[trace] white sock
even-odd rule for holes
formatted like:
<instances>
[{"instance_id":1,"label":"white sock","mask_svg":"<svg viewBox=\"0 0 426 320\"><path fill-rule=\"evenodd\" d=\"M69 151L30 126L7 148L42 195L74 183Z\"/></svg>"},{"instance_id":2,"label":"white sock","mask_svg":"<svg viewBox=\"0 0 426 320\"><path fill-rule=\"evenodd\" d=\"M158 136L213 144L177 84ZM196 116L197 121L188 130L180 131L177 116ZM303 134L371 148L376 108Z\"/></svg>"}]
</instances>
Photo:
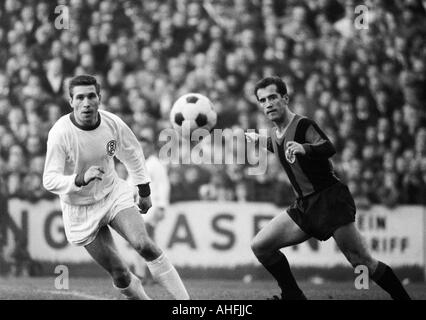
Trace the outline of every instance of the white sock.
<instances>
[{"instance_id":1,"label":"white sock","mask_svg":"<svg viewBox=\"0 0 426 320\"><path fill-rule=\"evenodd\" d=\"M177 300L189 300L189 296L184 285L181 280L176 270L165 255L163 252L158 258L152 261L147 261L148 267L154 279L161 285Z\"/></svg>"},{"instance_id":2,"label":"white sock","mask_svg":"<svg viewBox=\"0 0 426 320\"><path fill-rule=\"evenodd\" d=\"M146 293L144 289L140 280L132 273L130 273L131 275L131 281L127 288L121 288L117 287L113 282L114 287L120 291L127 299L132 300L152 300Z\"/></svg>"}]
</instances>

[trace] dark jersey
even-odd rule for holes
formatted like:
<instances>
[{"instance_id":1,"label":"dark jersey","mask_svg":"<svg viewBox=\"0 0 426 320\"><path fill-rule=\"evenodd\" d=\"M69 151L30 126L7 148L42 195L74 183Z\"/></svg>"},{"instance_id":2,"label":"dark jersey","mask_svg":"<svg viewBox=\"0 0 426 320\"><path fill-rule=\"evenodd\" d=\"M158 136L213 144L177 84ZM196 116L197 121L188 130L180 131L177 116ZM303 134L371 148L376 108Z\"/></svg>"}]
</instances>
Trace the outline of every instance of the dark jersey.
<instances>
[{"instance_id":1,"label":"dark jersey","mask_svg":"<svg viewBox=\"0 0 426 320\"><path fill-rule=\"evenodd\" d=\"M332 164L329 158L336 153L334 146L323 132L314 121L296 114L289 125L283 137L277 137L277 128L273 128L270 139L268 137L268 150L274 153L286 172L298 198L302 198L325 189L339 181L334 172ZM286 152L286 144L290 141L294 141L302 145L306 151L305 155L298 154L292 157Z\"/></svg>"}]
</instances>

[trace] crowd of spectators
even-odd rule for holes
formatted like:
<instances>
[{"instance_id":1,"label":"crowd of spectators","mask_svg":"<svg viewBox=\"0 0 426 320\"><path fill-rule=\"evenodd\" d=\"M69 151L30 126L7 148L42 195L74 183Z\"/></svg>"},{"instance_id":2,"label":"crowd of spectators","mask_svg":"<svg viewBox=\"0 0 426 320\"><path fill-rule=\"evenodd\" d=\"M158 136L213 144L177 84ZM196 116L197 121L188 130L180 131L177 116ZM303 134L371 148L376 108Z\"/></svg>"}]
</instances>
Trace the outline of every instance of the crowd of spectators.
<instances>
[{"instance_id":1,"label":"crowd of spectators","mask_svg":"<svg viewBox=\"0 0 426 320\"><path fill-rule=\"evenodd\" d=\"M5 0L0 2L0 174L6 182L9 196L34 200L53 196L43 189L41 180L47 134L53 123L61 116L70 112L66 80L77 73L96 74L102 85L102 107L122 117L139 137L148 134L157 137L162 129L170 127L169 112L174 100L186 92L201 92L212 100L218 113L218 128L262 129L271 127L257 107L252 90L256 81L266 75L279 75L286 81L290 94L290 106L295 112L312 117L334 142L338 151L333 160L337 174L348 184L359 204L384 203L388 205L425 203L426 166L425 81L426 41L425 10L420 0L353 1L325 0L284 1L278 0L148 0L140 1L114 0L25 1L21 0ZM246 201L271 201L283 206L291 202L294 195L286 175L271 156L266 175L249 175L247 165L170 165L171 201L203 199ZM359 3L369 8L361 24L354 21L360 18L354 9Z\"/></svg>"}]
</instances>

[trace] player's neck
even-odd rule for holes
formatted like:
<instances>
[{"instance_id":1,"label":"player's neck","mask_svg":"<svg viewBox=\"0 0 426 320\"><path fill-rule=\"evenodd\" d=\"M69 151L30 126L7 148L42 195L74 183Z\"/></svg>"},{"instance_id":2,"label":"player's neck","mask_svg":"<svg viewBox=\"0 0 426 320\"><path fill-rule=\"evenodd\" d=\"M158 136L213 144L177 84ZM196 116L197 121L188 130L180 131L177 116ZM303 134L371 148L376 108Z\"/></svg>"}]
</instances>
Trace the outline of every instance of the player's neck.
<instances>
[{"instance_id":1,"label":"player's neck","mask_svg":"<svg viewBox=\"0 0 426 320\"><path fill-rule=\"evenodd\" d=\"M285 133L292 120L293 120L296 114L290 111L288 111L282 121L278 122L275 123L276 126L279 133Z\"/></svg>"},{"instance_id":2,"label":"player's neck","mask_svg":"<svg viewBox=\"0 0 426 320\"><path fill-rule=\"evenodd\" d=\"M70 119L73 124L80 129L87 131L93 130L100 126L101 118L99 112L98 112L96 120L97 121L93 124L84 124L77 120L77 119L75 116L74 112L71 112L70 115Z\"/></svg>"}]
</instances>

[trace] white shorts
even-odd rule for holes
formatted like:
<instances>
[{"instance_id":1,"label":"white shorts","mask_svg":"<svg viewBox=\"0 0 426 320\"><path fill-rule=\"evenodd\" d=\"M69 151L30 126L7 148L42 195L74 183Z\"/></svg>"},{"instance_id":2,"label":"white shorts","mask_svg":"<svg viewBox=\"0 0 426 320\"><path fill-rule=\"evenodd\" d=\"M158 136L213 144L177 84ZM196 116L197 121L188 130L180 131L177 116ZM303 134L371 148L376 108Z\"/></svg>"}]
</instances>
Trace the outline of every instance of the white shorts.
<instances>
[{"instance_id":1,"label":"white shorts","mask_svg":"<svg viewBox=\"0 0 426 320\"><path fill-rule=\"evenodd\" d=\"M89 244L95 239L100 228L110 223L121 210L133 207L137 208L133 195L133 189L130 184L119 178L111 192L103 199L93 204L87 205L71 205L61 201L62 213L65 232L67 239L71 244L79 246L84 246Z\"/></svg>"}]
</instances>

